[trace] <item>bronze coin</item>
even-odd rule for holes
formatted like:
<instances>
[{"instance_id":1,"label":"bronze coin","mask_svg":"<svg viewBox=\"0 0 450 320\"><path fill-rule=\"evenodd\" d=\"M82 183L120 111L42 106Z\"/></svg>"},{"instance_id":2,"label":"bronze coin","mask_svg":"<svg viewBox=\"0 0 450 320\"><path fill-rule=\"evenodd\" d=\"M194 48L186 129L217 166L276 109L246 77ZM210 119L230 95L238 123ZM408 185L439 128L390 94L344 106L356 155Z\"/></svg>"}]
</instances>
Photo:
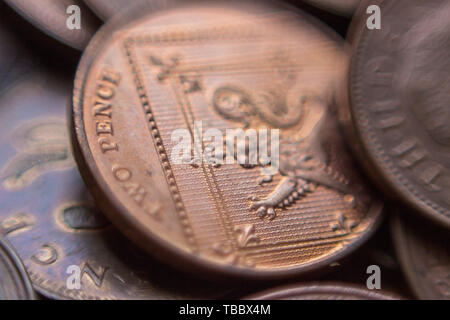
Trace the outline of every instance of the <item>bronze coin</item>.
<instances>
[{"instance_id":1,"label":"bronze coin","mask_svg":"<svg viewBox=\"0 0 450 320\"><path fill-rule=\"evenodd\" d=\"M47 297L63 299L210 299L235 295L235 288L230 285L219 285L194 279L152 260L116 230L95 206L79 174L72 156L65 113L70 102L72 80L70 76L62 75L46 70L35 69L2 94L0 104L0 233L4 233L23 260L36 290ZM76 278L71 278L79 272L79 290L76 286ZM0 287L0 297L4 296Z\"/></svg>"},{"instance_id":2,"label":"bronze coin","mask_svg":"<svg viewBox=\"0 0 450 320\"><path fill-rule=\"evenodd\" d=\"M406 213L401 211L405 211L405 209L399 209L399 214L392 216L391 223L392 234L398 257L409 284L418 299L431 299L450 300L450 239L447 230L441 228L422 219L413 219Z\"/></svg>"},{"instance_id":3,"label":"bronze coin","mask_svg":"<svg viewBox=\"0 0 450 320\"><path fill-rule=\"evenodd\" d=\"M368 272L371 266L378 266L381 272L380 283L382 290L407 298L413 297L408 284L403 276L401 267L396 255L392 240L389 221L384 222L373 237L352 255L341 261L334 263L332 272L320 278L321 281L332 282L339 282L348 284L361 285L366 283L372 271ZM395 214L390 205L385 208L386 215Z\"/></svg>"},{"instance_id":4,"label":"bronze coin","mask_svg":"<svg viewBox=\"0 0 450 320\"><path fill-rule=\"evenodd\" d=\"M350 31L353 51L349 74L348 86L342 91L348 93L348 101L343 103L343 120L352 136L354 146L368 170L388 194L394 194L422 213L450 228L450 119L448 74L450 70L448 55L450 48L449 36L450 32L450 2L443 0L413 1L390 1L365 2L371 4L376 3L380 6L382 13L382 30L369 30L366 26L366 16L363 4Z\"/></svg>"},{"instance_id":5,"label":"bronze coin","mask_svg":"<svg viewBox=\"0 0 450 320\"><path fill-rule=\"evenodd\" d=\"M186 2L172 9L131 12L113 20L99 31L85 52L76 75L74 98L74 131L75 155L85 181L102 209L124 233L148 251L173 264L203 274L200 270L218 271L228 275L262 278L282 278L324 267L354 250L374 232L380 221L382 204L360 178L339 134L336 118L330 107L331 92L345 69L346 59L341 42L335 40L323 26L300 13L262 2L243 1L209 2ZM242 160L229 155L227 164L208 160L212 144L199 136L214 128L219 137L215 149L220 153L226 131L257 129L279 130L279 159L274 155L270 166L260 157L252 164L246 143ZM192 147L191 140L195 138L193 158L178 161L174 133L188 134L186 146ZM265 141L261 134L259 146Z\"/></svg>"},{"instance_id":6,"label":"bronze coin","mask_svg":"<svg viewBox=\"0 0 450 320\"><path fill-rule=\"evenodd\" d=\"M0 300L30 300L36 298L30 281L23 265L19 257L9 244L5 240L0 238Z\"/></svg>"},{"instance_id":7,"label":"bronze coin","mask_svg":"<svg viewBox=\"0 0 450 320\"><path fill-rule=\"evenodd\" d=\"M352 16L359 4L361 0L300 0L302 1L333 13L338 14L344 16Z\"/></svg>"},{"instance_id":8,"label":"bronze coin","mask_svg":"<svg viewBox=\"0 0 450 320\"><path fill-rule=\"evenodd\" d=\"M98 20L80 0L42 0L38 1L20 0L5 0L14 10L36 27L48 35L69 46L79 50L83 50L99 26ZM66 22L75 11L67 11L70 5L75 5L79 8L80 18L80 28L69 29Z\"/></svg>"},{"instance_id":9,"label":"bronze coin","mask_svg":"<svg viewBox=\"0 0 450 320\"><path fill-rule=\"evenodd\" d=\"M248 300L397 300L402 298L398 296L382 290L369 290L365 288L349 284L339 283L313 283L307 284L292 285L268 290L261 293L252 295L246 298Z\"/></svg>"}]
</instances>

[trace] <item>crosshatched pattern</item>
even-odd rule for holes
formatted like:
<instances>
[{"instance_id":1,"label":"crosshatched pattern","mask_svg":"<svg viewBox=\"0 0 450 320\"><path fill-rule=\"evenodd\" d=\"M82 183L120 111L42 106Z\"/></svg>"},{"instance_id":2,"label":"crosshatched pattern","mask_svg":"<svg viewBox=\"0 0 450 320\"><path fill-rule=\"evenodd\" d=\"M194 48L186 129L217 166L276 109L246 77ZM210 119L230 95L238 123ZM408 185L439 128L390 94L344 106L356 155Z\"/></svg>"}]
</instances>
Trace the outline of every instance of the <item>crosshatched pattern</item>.
<instances>
[{"instance_id":1,"label":"crosshatched pattern","mask_svg":"<svg viewBox=\"0 0 450 320\"><path fill-rule=\"evenodd\" d=\"M149 16L120 32L104 45L88 70L83 62L77 80L83 79L82 104L77 105L77 92L75 96L75 126L86 134L86 139L78 139L92 175L99 181L101 201L118 206L110 212L112 220L129 221L122 229L151 252L153 240L169 251L190 258L192 262L226 272L245 272L250 275L278 274L287 270L301 272L312 266L325 265L353 248L369 235L377 224L382 206L362 184L343 145L334 116L329 107L331 90L335 80L345 68L342 50L338 44L292 13L280 12L257 16L230 9L225 6L221 11L195 8L175 10L154 17ZM261 165L249 168L236 164L211 165L205 162L197 165L171 163L171 151L176 143L171 138L173 130L183 128L195 135L195 121L202 121L202 132L214 127L225 133L226 129L253 128L280 129L280 169L269 177ZM226 99L248 97L239 106L246 104L250 111L241 118L225 116L216 100L217 92L237 95ZM114 90L106 108L111 114L96 112L106 96L98 87ZM98 123L104 121L115 128L107 134L98 131ZM158 214L148 214L154 201L162 204ZM117 176L117 165L128 174ZM151 175L141 174L150 167Z\"/></svg>"}]
</instances>

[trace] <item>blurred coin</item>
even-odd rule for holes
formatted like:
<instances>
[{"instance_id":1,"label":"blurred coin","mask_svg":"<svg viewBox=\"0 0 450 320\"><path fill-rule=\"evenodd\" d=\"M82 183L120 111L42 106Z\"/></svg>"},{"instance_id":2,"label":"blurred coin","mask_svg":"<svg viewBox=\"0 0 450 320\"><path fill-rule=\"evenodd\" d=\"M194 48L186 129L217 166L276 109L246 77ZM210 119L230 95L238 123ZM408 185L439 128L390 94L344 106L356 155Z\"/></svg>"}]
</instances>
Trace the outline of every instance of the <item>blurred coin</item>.
<instances>
[{"instance_id":1,"label":"blurred coin","mask_svg":"<svg viewBox=\"0 0 450 320\"><path fill-rule=\"evenodd\" d=\"M128 12L104 27L97 35L83 57L77 73L74 103L75 154L85 180L105 212L123 232L147 250L173 264L203 274L200 270L216 271L229 275L262 278L281 278L328 266L333 261L353 251L374 232L380 221L382 205L360 179L350 157L345 151L334 115L329 108L331 92L345 68L346 60L341 44L320 25L299 13L262 2L235 1L224 2L187 2L170 10ZM248 129L280 129L280 156L272 159L273 166L263 165L262 155L253 165L248 162L250 155L246 154L239 165L231 154L226 160L235 164L209 162L208 157L213 143L200 139L200 134L212 128L219 136L217 150L223 147L222 135L231 130ZM200 141L179 160L174 135L181 132L186 136L187 146L192 147L191 140ZM266 142L261 135L259 145Z\"/></svg>"},{"instance_id":2,"label":"blurred coin","mask_svg":"<svg viewBox=\"0 0 450 320\"><path fill-rule=\"evenodd\" d=\"M352 16L354 12L358 6L361 0L302 0L302 1L333 13L345 16Z\"/></svg>"},{"instance_id":3,"label":"blurred coin","mask_svg":"<svg viewBox=\"0 0 450 320\"><path fill-rule=\"evenodd\" d=\"M364 245L348 258L333 264L333 271L320 279L322 281L339 282L356 285L365 284L375 268L378 267L381 273L380 281L381 289L407 298L412 297L411 291L402 274L402 269L396 257L392 242L389 221L385 221L375 235ZM389 214L396 213L389 207L384 210Z\"/></svg>"},{"instance_id":4,"label":"blurred coin","mask_svg":"<svg viewBox=\"0 0 450 320\"><path fill-rule=\"evenodd\" d=\"M11 27L5 19L4 13L0 10L0 96L9 88L22 78L27 76L32 67L36 62L36 56L30 54L30 51L11 29Z\"/></svg>"},{"instance_id":5,"label":"blurred coin","mask_svg":"<svg viewBox=\"0 0 450 320\"><path fill-rule=\"evenodd\" d=\"M13 9L35 26L48 35L69 46L79 50L83 50L92 36L99 26L99 21L80 0L42 0L38 1L20 0L5 0ZM72 10L68 11L69 6L74 6L79 7L80 19L80 28L70 29L68 26L68 20L72 21L71 16L77 12Z\"/></svg>"},{"instance_id":6,"label":"blurred coin","mask_svg":"<svg viewBox=\"0 0 450 320\"><path fill-rule=\"evenodd\" d=\"M365 5L361 5L361 9L350 32L353 45L353 56L349 73L349 87L343 90L349 94L348 101L343 103L345 109L343 119L352 134L354 146L368 170L388 194L395 194L415 208L441 224L450 227L450 114L449 101L450 83L447 78L450 71L450 61L447 56L450 49L450 3L445 0L415 1L415 5L411 5L411 1L401 0L397 1L377 1L383 13L381 30L369 30L366 26Z\"/></svg>"},{"instance_id":7,"label":"blurred coin","mask_svg":"<svg viewBox=\"0 0 450 320\"><path fill-rule=\"evenodd\" d=\"M4 239L0 239L0 300L26 300L35 299L35 295L30 281L23 265L20 259L16 253Z\"/></svg>"},{"instance_id":8,"label":"blurred coin","mask_svg":"<svg viewBox=\"0 0 450 320\"><path fill-rule=\"evenodd\" d=\"M398 214L393 216L391 220L392 234L397 252L401 265L409 283L417 298L424 299L431 299L450 300L450 238L447 230L438 228L437 226L421 219L412 219L409 215L404 212Z\"/></svg>"},{"instance_id":9,"label":"blurred coin","mask_svg":"<svg viewBox=\"0 0 450 320\"><path fill-rule=\"evenodd\" d=\"M106 21L113 16L118 13L124 8L130 5L130 2L125 0L84 0L85 3L102 19ZM150 0L138 0L141 1L152 1Z\"/></svg>"},{"instance_id":10,"label":"blurred coin","mask_svg":"<svg viewBox=\"0 0 450 320\"><path fill-rule=\"evenodd\" d=\"M94 205L81 179L72 157L65 113L70 102L71 86L71 77L53 72L35 71L0 96L0 232L4 233L23 259L34 286L39 292L48 297L62 299L210 299L231 295L235 288L216 285L190 278L150 259L116 231Z\"/></svg>"},{"instance_id":11,"label":"blurred coin","mask_svg":"<svg viewBox=\"0 0 450 320\"><path fill-rule=\"evenodd\" d=\"M245 299L252 300L398 300L400 297L384 291L378 290L370 290L354 285L339 283L313 283L311 284L303 284L286 286L265 291L261 293L249 296Z\"/></svg>"}]
</instances>

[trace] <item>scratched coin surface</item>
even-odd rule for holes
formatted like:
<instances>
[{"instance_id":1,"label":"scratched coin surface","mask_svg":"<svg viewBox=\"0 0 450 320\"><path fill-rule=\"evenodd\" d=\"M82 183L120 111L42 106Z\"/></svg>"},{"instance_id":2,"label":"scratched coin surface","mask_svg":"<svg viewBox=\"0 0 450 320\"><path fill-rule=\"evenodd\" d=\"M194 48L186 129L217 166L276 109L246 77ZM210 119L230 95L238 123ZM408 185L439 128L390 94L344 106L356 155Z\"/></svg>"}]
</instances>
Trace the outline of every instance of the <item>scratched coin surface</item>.
<instances>
[{"instance_id":1,"label":"scratched coin surface","mask_svg":"<svg viewBox=\"0 0 450 320\"><path fill-rule=\"evenodd\" d=\"M345 111L343 117L355 137L353 143L370 172L376 177L383 189L393 191L402 199L418 210L444 225L450 227L450 117L449 99L450 85L448 79L450 68L448 54L450 47L450 3L444 0L418 1L413 6L410 1L377 1L383 13L383 27L375 33L367 29L364 10L358 13L359 18L352 28L353 54L349 75L348 101L343 104Z\"/></svg>"},{"instance_id":2,"label":"scratched coin surface","mask_svg":"<svg viewBox=\"0 0 450 320\"><path fill-rule=\"evenodd\" d=\"M4 239L0 238L0 300L25 300L34 299L35 297L31 282L19 257L9 244Z\"/></svg>"},{"instance_id":3,"label":"scratched coin surface","mask_svg":"<svg viewBox=\"0 0 450 320\"><path fill-rule=\"evenodd\" d=\"M229 286L219 285L194 279L160 264L151 259L117 231L95 206L81 179L72 156L65 114L70 103L71 89L71 75L61 75L53 72L35 69L27 77L17 82L0 96L0 195L0 230L14 247L24 262L36 290L48 297L63 299L210 299L233 295L236 289ZM80 289L68 287L67 283L76 284L76 279L71 277L79 272L80 278Z\"/></svg>"},{"instance_id":4,"label":"scratched coin surface","mask_svg":"<svg viewBox=\"0 0 450 320\"><path fill-rule=\"evenodd\" d=\"M306 16L274 5L244 1L224 3L208 1L208 5L189 2L166 10L127 14L135 19L108 24L100 31L86 51L77 72L74 96L74 136L77 162L98 203L123 232L150 252L185 270L213 270L230 275L266 278L285 277L323 267L354 250L372 234L380 220L382 205L360 179L350 157L345 151L330 104L331 91L345 68L346 62L341 43L322 31ZM273 157L270 165L261 157L249 154L250 144L241 144L234 156L221 135L246 129L262 130L279 130L279 157ZM192 151L179 155L180 140L176 133L188 134L186 146ZM224 163L209 161L212 149L227 155ZM270 142L267 136L258 133L259 145ZM203 139L214 128L215 138Z\"/></svg>"},{"instance_id":5,"label":"scratched coin surface","mask_svg":"<svg viewBox=\"0 0 450 320\"><path fill-rule=\"evenodd\" d=\"M370 291L365 288L353 285L354 284L334 283L313 283L311 284L292 285L268 290L261 293L252 295L246 298L250 300L397 300L401 298L391 293L378 290L374 290Z\"/></svg>"},{"instance_id":6,"label":"scratched coin surface","mask_svg":"<svg viewBox=\"0 0 450 320\"><path fill-rule=\"evenodd\" d=\"M36 27L48 35L69 46L79 50L83 50L99 26L99 21L95 16L84 4L81 0L41 0L37 1L21 0L5 0L12 8ZM80 19L80 23L79 28L69 29L67 22L75 22L69 17L79 13ZM73 5L77 6L78 9L67 9Z\"/></svg>"},{"instance_id":7,"label":"scratched coin surface","mask_svg":"<svg viewBox=\"0 0 450 320\"><path fill-rule=\"evenodd\" d=\"M412 290L418 299L446 300L450 300L450 238L446 229L439 228L435 225L421 219L415 217L411 218L408 214L408 212L399 212L391 218L391 226L395 247L404 273Z\"/></svg>"},{"instance_id":8,"label":"scratched coin surface","mask_svg":"<svg viewBox=\"0 0 450 320\"><path fill-rule=\"evenodd\" d=\"M350 16L354 13L358 6L361 0L300 0L305 2L325 10L344 16Z\"/></svg>"}]
</instances>

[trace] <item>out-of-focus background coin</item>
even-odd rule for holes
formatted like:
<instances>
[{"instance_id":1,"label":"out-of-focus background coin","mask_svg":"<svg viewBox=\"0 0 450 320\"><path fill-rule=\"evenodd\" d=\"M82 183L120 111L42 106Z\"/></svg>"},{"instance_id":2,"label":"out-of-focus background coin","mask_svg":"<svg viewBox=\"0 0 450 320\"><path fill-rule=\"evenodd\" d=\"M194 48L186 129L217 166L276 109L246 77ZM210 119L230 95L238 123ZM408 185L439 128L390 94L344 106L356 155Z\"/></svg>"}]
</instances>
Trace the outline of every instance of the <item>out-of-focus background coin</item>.
<instances>
[{"instance_id":1,"label":"out-of-focus background coin","mask_svg":"<svg viewBox=\"0 0 450 320\"><path fill-rule=\"evenodd\" d=\"M379 270L381 275L379 283L382 290L407 298L413 298L408 283L403 275L401 266L398 261L392 241L390 224L387 218L373 237L352 255L340 261L333 263L332 271L320 278L320 281L331 282L338 282L356 285L366 284L369 277L374 274L375 270ZM387 215L395 213L389 204L385 210Z\"/></svg>"},{"instance_id":2,"label":"out-of-focus background coin","mask_svg":"<svg viewBox=\"0 0 450 320\"><path fill-rule=\"evenodd\" d=\"M8 24L2 11L0 13L0 96L7 90L14 85L24 77L26 77L36 62L36 58L35 55L30 54L30 49L20 38L15 35L11 25Z\"/></svg>"},{"instance_id":3,"label":"out-of-focus background coin","mask_svg":"<svg viewBox=\"0 0 450 320\"><path fill-rule=\"evenodd\" d=\"M5 0L9 5L25 19L48 35L71 47L79 50L83 50L92 36L100 25L100 21L97 18L85 5L81 0L41 0L37 1L21 0ZM76 15L79 13L80 26L73 29L67 26L76 23L74 14Z\"/></svg>"},{"instance_id":4,"label":"out-of-focus background coin","mask_svg":"<svg viewBox=\"0 0 450 320\"><path fill-rule=\"evenodd\" d=\"M366 25L365 4L361 6L350 32L353 45L353 54L349 74L349 88L343 89L348 95L348 101L343 103L344 112L342 118L353 138L352 144L368 170L387 194L396 195L413 207L443 225L450 227L450 114L449 101L450 83L448 79L450 64L448 57L450 28L450 2L443 0L433 0L414 5L409 1L376 1L382 11L382 30L369 30Z\"/></svg>"},{"instance_id":5,"label":"out-of-focus background coin","mask_svg":"<svg viewBox=\"0 0 450 320\"><path fill-rule=\"evenodd\" d=\"M396 300L401 299L400 297L381 290L369 290L365 288L349 284L341 283L321 283L316 283L292 285L268 290L245 298L249 300Z\"/></svg>"},{"instance_id":6,"label":"out-of-focus background coin","mask_svg":"<svg viewBox=\"0 0 450 320\"><path fill-rule=\"evenodd\" d=\"M438 227L428 221L424 221L422 217L410 217L409 212L401 212L407 209L398 209L398 213L391 218L392 233L398 257L410 285L417 298L422 299L431 299L450 300L450 238L447 230Z\"/></svg>"},{"instance_id":7,"label":"out-of-focus background coin","mask_svg":"<svg viewBox=\"0 0 450 320\"><path fill-rule=\"evenodd\" d=\"M102 19L106 21L107 20L122 10L130 5L130 2L125 0L83 0L92 10L94 12ZM146 1L150 2L152 0L137 0L140 1Z\"/></svg>"},{"instance_id":8,"label":"out-of-focus background coin","mask_svg":"<svg viewBox=\"0 0 450 320\"><path fill-rule=\"evenodd\" d=\"M35 299L35 295L32 286L25 269L19 257L9 244L4 239L0 238L0 300L26 300ZM1 232L0 233L0 237L2 237Z\"/></svg>"},{"instance_id":9,"label":"out-of-focus background coin","mask_svg":"<svg viewBox=\"0 0 450 320\"><path fill-rule=\"evenodd\" d=\"M307 3L328 11L337 14L349 17L354 13L358 6L361 0L299 0Z\"/></svg>"},{"instance_id":10,"label":"out-of-focus background coin","mask_svg":"<svg viewBox=\"0 0 450 320\"><path fill-rule=\"evenodd\" d=\"M59 74L57 70L44 68L42 65L0 94L0 184L0 233L4 233L23 260L36 290L48 297L62 299L208 299L234 296L236 288L230 285L222 286L194 279L148 258L147 254L138 249L118 232L95 206L83 183L72 157L66 114L70 101L72 83L70 74ZM0 276L6 283L0 289L0 297L10 297L16 290L7 280L8 274L4 274L0 265ZM27 297L21 288L17 298ZM20 284L15 276L15 283Z\"/></svg>"},{"instance_id":11,"label":"out-of-focus background coin","mask_svg":"<svg viewBox=\"0 0 450 320\"><path fill-rule=\"evenodd\" d=\"M379 224L383 205L360 178L340 136L334 112L330 106L333 89L346 68L346 58L340 41L322 25L299 13L262 2L232 1L228 3L208 1L204 2L187 2L170 10L145 12L144 7L114 19L96 35L82 58L77 74L74 97L74 133L76 156L81 172L103 210L124 233L156 256L185 269L218 271L229 275L262 278L280 278L318 269L350 253L371 236ZM212 164L204 157L200 163L173 160L175 143L172 135L178 128L195 135L213 127L225 134L226 129L280 129L279 170L261 165L261 158L256 165Z\"/></svg>"}]
</instances>

